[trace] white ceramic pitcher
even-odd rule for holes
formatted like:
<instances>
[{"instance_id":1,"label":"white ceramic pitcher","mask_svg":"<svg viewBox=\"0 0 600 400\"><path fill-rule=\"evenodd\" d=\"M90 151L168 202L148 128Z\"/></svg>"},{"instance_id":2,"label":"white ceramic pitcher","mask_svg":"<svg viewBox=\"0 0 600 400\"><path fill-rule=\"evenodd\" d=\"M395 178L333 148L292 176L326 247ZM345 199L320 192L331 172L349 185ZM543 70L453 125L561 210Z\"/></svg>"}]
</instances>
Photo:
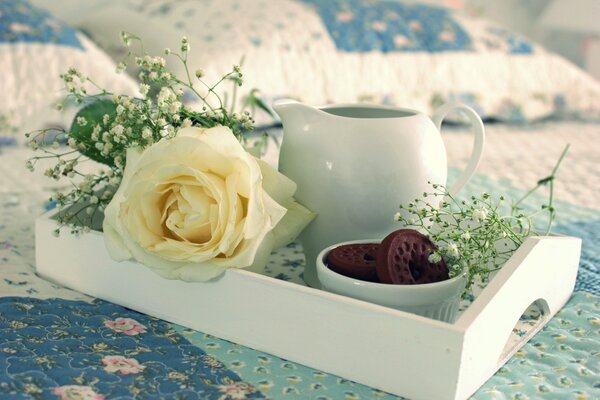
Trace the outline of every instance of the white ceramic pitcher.
<instances>
[{"instance_id":1,"label":"white ceramic pitcher","mask_svg":"<svg viewBox=\"0 0 600 400\"><path fill-rule=\"evenodd\" d=\"M456 194L473 175L482 155L485 136L482 121L472 109L462 104L449 103L436 110L432 119L422 113L413 110L383 106L353 104L334 105L316 108L290 100L281 100L273 104L283 123L284 135L279 160L279 170L297 183L298 188L295 197L301 204L318 214L299 237L306 256L304 279L309 286L320 287L315 268L315 258L321 250L335 243L359 239L382 238L400 227L393 217L400 204L406 204L432 190L430 183L447 184L447 159L445 147L440 134L441 121L451 111L459 109L470 119L475 136L474 148L466 169L450 189L450 194ZM442 198L427 198L436 207Z\"/></svg>"}]
</instances>

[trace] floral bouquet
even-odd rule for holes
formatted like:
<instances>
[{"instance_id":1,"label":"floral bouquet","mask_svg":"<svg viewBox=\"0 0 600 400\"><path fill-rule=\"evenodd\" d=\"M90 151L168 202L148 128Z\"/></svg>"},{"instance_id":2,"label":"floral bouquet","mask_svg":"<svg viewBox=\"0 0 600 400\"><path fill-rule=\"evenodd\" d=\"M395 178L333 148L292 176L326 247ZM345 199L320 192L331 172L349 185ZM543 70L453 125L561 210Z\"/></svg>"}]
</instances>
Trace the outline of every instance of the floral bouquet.
<instances>
[{"instance_id":1,"label":"floral bouquet","mask_svg":"<svg viewBox=\"0 0 600 400\"><path fill-rule=\"evenodd\" d=\"M39 141L49 130L42 130L29 134L31 147L44 153L27 161L27 167L33 171L40 160L49 158L58 161L44 173L54 180L68 179L68 190L56 192L53 199L61 209L58 215L60 225L55 234L67 227L74 234L89 230L94 220L101 220L106 247L115 260L135 259L166 278L190 281L206 281L219 275L227 268L262 269L272 250L294 239L313 217L312 213L294 200L295 183L255 156L255 148L247 150L247 133L253 129L253 110L267 107L252 93L244 102L249 110L235 113L235 87L242 85L243 77L240 66L235 66L214 85L203 82L203 72L200 68L191 75L186 61L191 46L184 36L179 53L166 49L165 54L183 63L187 75L182 79L169 72L164 57L154 57L129 51L126 61L119 64L118 72L124 70L132 57L139 70L140 86L138 95L113 94L97 86L94 81L74 68L61 76L68 94L66 99L82 106L69 130L59 131L51 148L39 146ZM231 107L216 88L226 82L234 84ZM102 166L98 173L83 173L82 166L91 161ZM202 105L196 109L183 103L189 92ZM128 47L140 39L122 32L122 40ZM69 146L61 152L61 142Z\"/></svg>"},{"instance_id":2,"label":"floral bouquet","mask_svg":"<svg viewBox=\"0 0 600 400\"><path fill-rule=\"evenodd\" d=\"M394 218L405 226L414 228L429 238L436 248L427 255L429 263L436 264L443 260L447 265L450 278L461 275L466 277L465 294L470 294L475 283L484 286L489 282L490 276L504 265L530 235L549 235L556 216L553 193L555 178L561 163L570 148L568 144L561 154L550 175L542 179L521 198L507 207L503 195L496 198L485 192L463 200L457 199L442 185L432 184L433 191L423 193L423 198L418 198L406 205L400 205L400 211L395 214ZM523 205L525 200L544 185L549 187L548 200L537 209L527 211ZM537 218L541 214L547 214L547 226L542 230L535 226ZM431 197L443 198L438 207L431 205L427 200Z\"/></svg>"}]
</instances>

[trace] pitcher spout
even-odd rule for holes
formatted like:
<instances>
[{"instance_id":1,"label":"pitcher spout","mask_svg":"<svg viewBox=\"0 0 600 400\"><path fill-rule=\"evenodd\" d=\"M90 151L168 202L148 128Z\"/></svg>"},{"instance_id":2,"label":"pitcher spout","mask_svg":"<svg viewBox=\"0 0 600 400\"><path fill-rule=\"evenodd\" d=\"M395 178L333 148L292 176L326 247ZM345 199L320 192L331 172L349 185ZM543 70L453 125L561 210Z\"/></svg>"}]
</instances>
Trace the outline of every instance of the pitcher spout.
<instances>
[{"instance_id":1,"label":"pitcher spout","mask_svg":"<svg viewBox=\"0 0 600 400\"><path fill-rule=\"evenodd\" d=\"M303 126L315 119L320 117L320 110L291 99L282 99L274 102L273 104L273 108L280 118L284 127L288 126Z\"/></svg>"}]
</instances>

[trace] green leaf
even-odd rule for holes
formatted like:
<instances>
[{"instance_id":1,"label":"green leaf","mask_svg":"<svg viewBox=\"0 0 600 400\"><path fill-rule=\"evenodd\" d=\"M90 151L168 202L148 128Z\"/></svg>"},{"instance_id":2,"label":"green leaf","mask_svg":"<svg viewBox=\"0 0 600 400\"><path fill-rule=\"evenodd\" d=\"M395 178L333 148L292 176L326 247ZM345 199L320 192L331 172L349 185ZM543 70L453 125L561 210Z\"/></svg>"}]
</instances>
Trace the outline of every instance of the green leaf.
<instances>
[{"instance_id":1,"label":"green leaf","mask_svg":"<svg viewBox=\"0 0 600 400\"><path fill-rule=\"evenodd\" d=\"M69 136L75 139L77 142L85 144L85 150L80 151L83 155L93 160L114 168L114 158L102 155L100 151L95 148L95 141L92 140L91 136L95 125L101 123L104 115L107 113L112 121L116 115L116 106L111 100L103 99L89 104L79 110L74 119L70 128ZM76 121L80 117L87 119L87 124L83 126Z\"/></svg>"},{"instance_id":2,"label":"green leaf","mask_svg":"<svg viewBox=\"0 0 600 400\"><path fill-rule=\"evenodd\" d=\"M265 112L273 118L277 118L277 117L262 98L258 96L258 89L254 89L245 97L245 106L252 108L259 108Z\"/></svg>"}]
</instances>

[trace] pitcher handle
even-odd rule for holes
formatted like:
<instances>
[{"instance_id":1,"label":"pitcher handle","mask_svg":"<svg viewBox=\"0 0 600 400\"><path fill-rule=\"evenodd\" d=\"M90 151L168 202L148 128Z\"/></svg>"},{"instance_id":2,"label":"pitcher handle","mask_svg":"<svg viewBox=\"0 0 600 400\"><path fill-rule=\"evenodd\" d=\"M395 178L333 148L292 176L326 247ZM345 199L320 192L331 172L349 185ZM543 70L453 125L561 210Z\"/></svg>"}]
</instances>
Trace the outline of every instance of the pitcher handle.
<instances>
[{"instance_id":1,"label":"pitcher handle","mask_svg":"<svg viewBox=\"0 0 600 400\"><path fill-rule=\"evenodd\" d=\"M466 105L461 103L452 102L443 105L436 110L432 116L432 120L440 132L443 119L452 111L459 110L463 112L470 120L472 129L475 135L473 150L472 154L466 168L456 181L448 191L453 196L457 194L472 177L480 161L483 154L483 149L485 141L485 131L483 123L480 117L473 109Z\"/></svg>"}]
</instances>

